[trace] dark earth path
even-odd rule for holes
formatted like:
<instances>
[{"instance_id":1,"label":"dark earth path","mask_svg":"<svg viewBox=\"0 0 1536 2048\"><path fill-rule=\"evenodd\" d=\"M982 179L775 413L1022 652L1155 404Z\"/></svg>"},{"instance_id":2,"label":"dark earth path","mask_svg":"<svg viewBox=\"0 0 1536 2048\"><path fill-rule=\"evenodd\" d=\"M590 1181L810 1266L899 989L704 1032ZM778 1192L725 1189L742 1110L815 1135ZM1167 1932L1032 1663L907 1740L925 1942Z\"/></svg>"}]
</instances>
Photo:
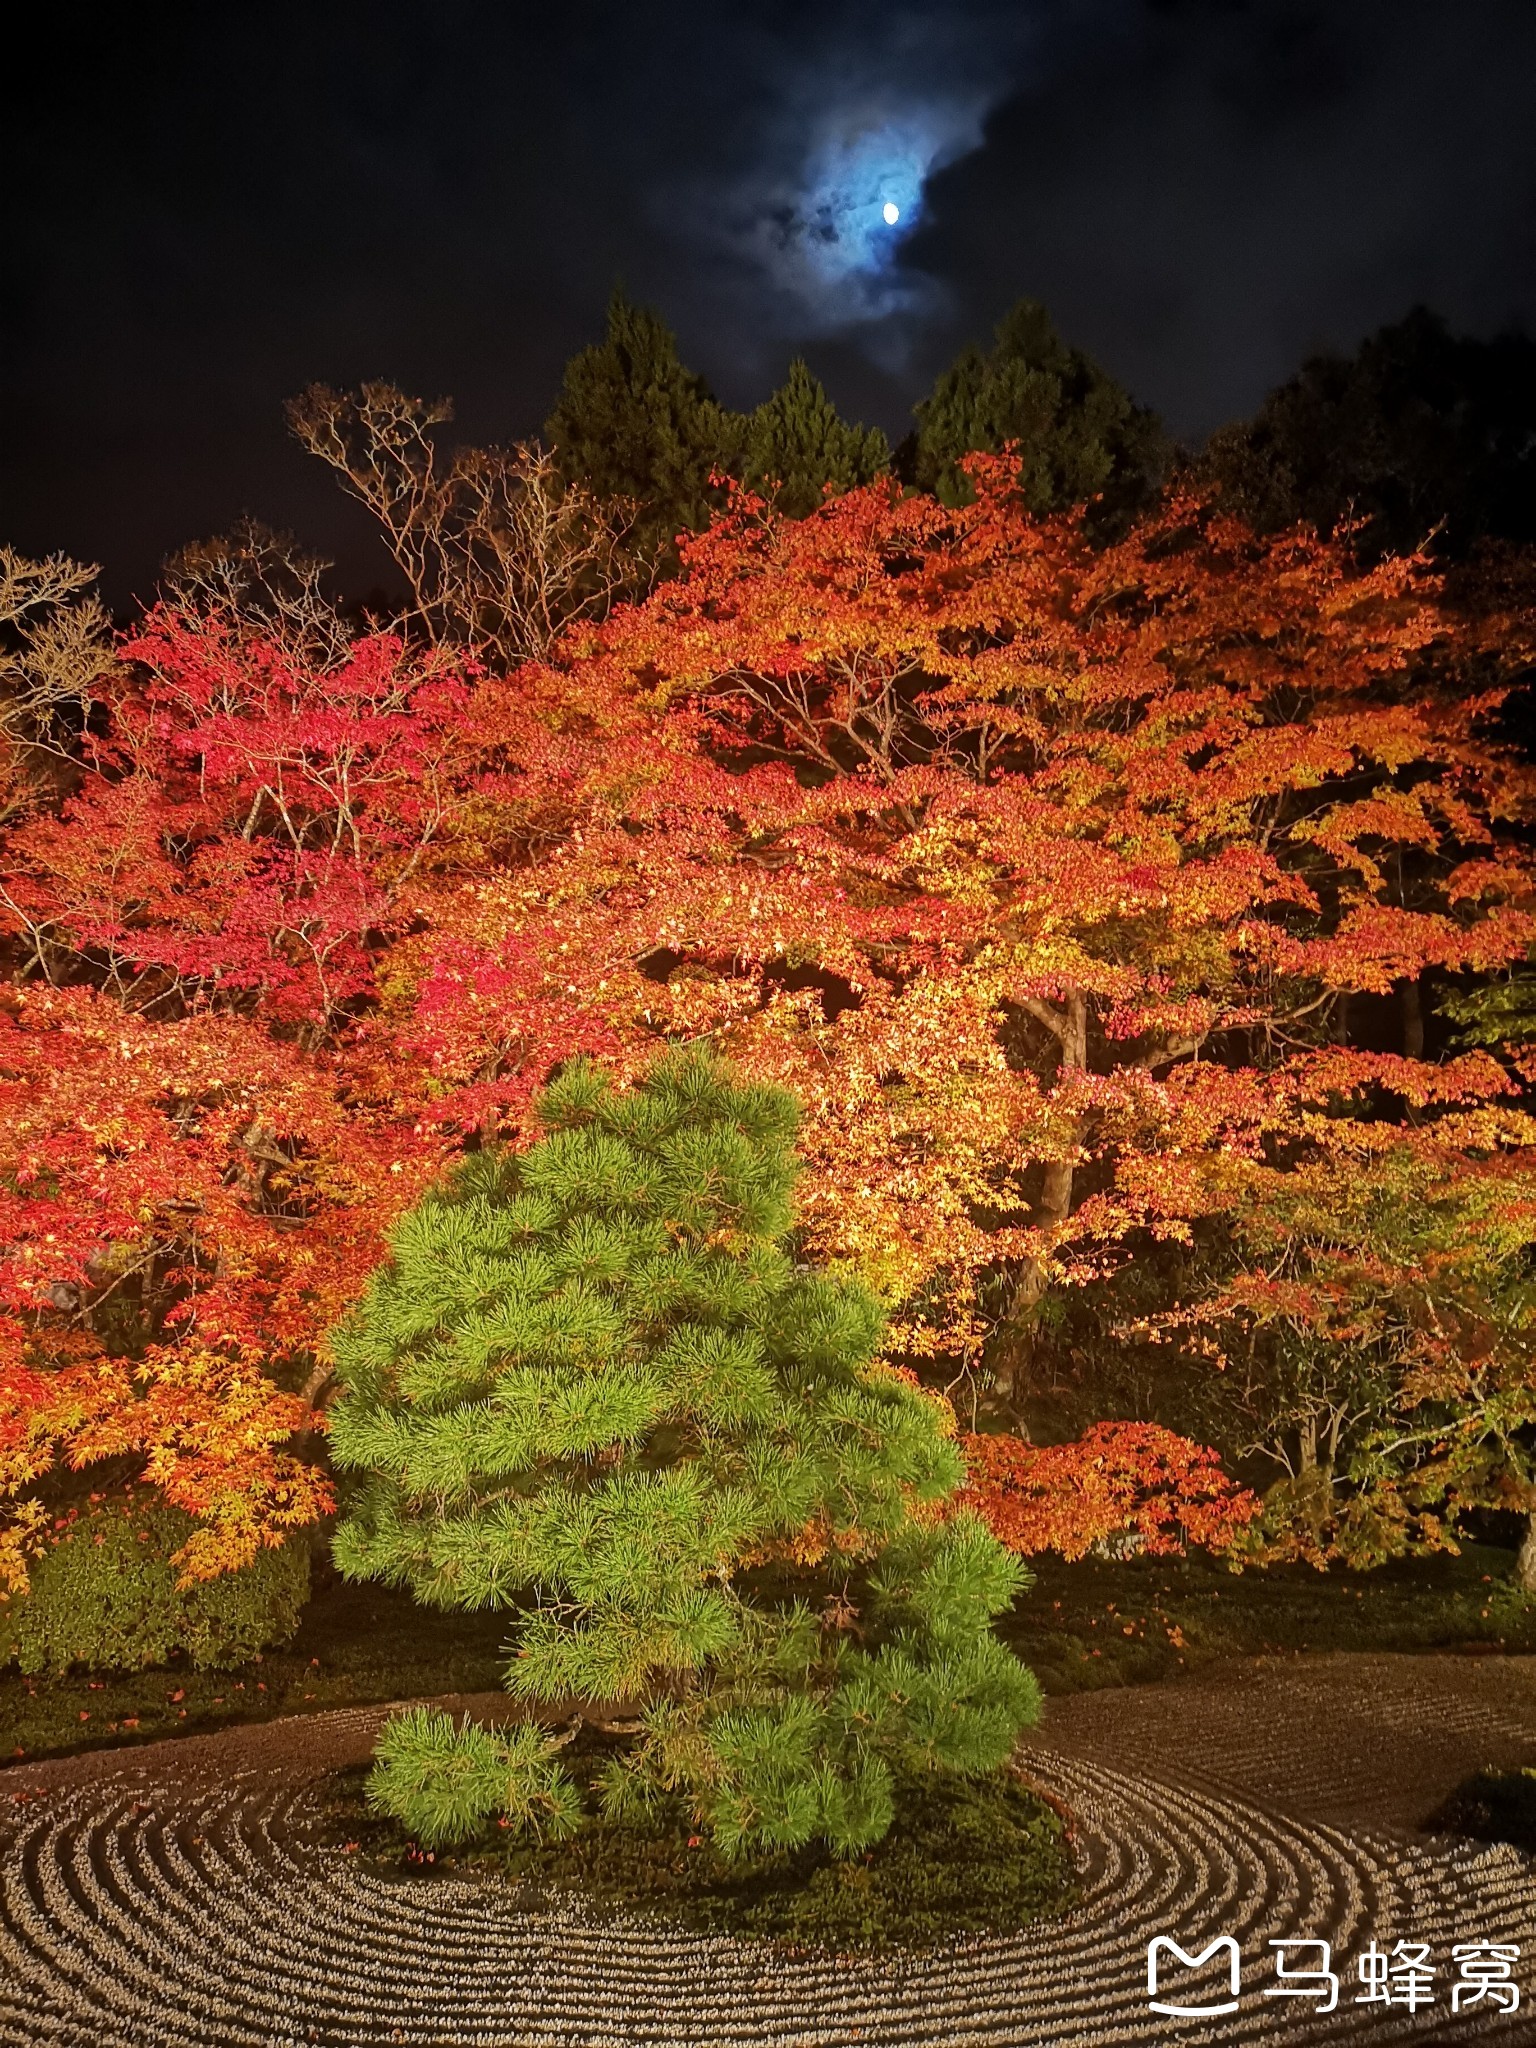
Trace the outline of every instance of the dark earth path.
<instances>
[{"instance_id":1,"label":"dark earth path","mask_svg":"<svg viewBox=\"0 0 1536 2048\"><path fill-rule=\"evenodd\" d=\"M1536 1859L1506 1848L1413 1833L1456 1782L1481 1765L1536 1763L1536 1658L1340 1656L1236 1663L1193 1681L1057 1699L1019 1758L1028 1775L1071 1810L1085 1897L1072 1914L1024 1933L885 1964L784 1957L761 1947L568 1908L527 1913L493 1882L385 1879L309 1839L310 1788L325 1772L365 1757L385 1708L362 1708L0 1771L0 2041L7 2048L451 2048L838 2048L854 2043L1096 2048L1096 2044L1386 2042L1536 2044ZM1165 1933L1193 1953L1221 1934L1239 1942L1243 1977L1237 2012L1213 2021L1162 2018L1148 2009L1147 1942ZM1417 2009L1357 2003L1356 1958L1370 1940L1428 1943L1433 2000ZM1451 2010L1453 1943L1518 1943L1519 2011ZM1319 2016L1314 1998L1275 1998L1271 1940L1329 1939L1341 1989L1336 2010ZM1210 1969L1193 1975L1173 1963L1163 1972L1163 2000L1205 2004L1227 1996ZM482 1712L507 1708L499 1694L445 1702ZM1291 1953L1292 1969L1317 1965L1310 1949Z\"/></svg>"}]
</instances>

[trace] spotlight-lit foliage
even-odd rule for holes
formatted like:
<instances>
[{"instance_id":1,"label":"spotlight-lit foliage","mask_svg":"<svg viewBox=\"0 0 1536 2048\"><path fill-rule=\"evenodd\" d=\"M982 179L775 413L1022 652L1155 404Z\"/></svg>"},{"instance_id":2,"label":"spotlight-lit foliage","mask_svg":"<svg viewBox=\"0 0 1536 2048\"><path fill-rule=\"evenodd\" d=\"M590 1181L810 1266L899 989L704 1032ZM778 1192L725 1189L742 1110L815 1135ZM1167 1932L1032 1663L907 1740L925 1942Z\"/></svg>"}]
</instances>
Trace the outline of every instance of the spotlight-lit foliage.
<instances>
[{"instance_id":1,"label":"spotlight-lit foliage","mask_svg":"<svg viewBox=\"0 0 1536 2048\"><path fill-rule=\"evenodd\" d=\"M1085 1555L1094 1545L1128 1539L1149 1555L1181 1554L1191 1544L1218 1553L1231 1550L1259 1514L1259 1502L1224 1474L1215 1453L1152 1423L1101 1423L1070 1445L1036 1446L1006 1434L970 1435L962 1440L971 1479L960 1501L977 1512L1009 1548L1027 1555L1051 1549L1070 1559Z\"/></svg>"},{"instance_id":2,"label":"spotlight-lit foliage","mask_svg":"<svg viewBox=\"0 0 1536 2048\"><path fill-rule=\"evenodd\" d=\"M190 1578L235 1567L330 1508L329 1480L289 1439L314 1426L319 1341L377 1261L380 1223L437 1171L441 1149L392 1113L358 1099L360 1076L344 1076L329 1057L306 1057L241 1016L203 1011L162 1023L128 1011L109 996L80 989L24 989L0 1019L0 1359L0 1488L15 1493L53 1468L131 1456L169 1500L199 1517L180 1559ZM25 1553L46 1519L25 1509L0 1554L0 1572L24 1583Z\"/></svg>"},{"instance_id":3,"label":"spotlight-lit foliage","mask_svg":"<svg viewBox=\"0 0 1536 2048\"><path fill-rule=\"evenodd\" d=\"M1516 1288L1535 1192L1523 1072L1499 1047L1438 1063L1411 1029L1426 974L1474 981L1522 960L1532 940L1529 775L1484 736L1524 637L1515 620L1482 619L1467 689L1454 621L1421 563L1358 568L1342 549L1303 533L1260 539L1195 498L1174 498L1111 546L1093 545L1077 519L1033 520L1002 457L972 462L973 501L956 510L872 484L793 522L746 497L685 548L680 578L506 677L459 673L376 638L314 668L227 624L159 614L96 681L68 801L33 805L8 836L0 907L24 976L3 1072L34 1112L5 1162L11 1350L3 1412L17 1480L111 1440L57 1418L56 1375L97 1376L101 1416L168 1474L191 1442L238 1443L211 1394L188 1424L146 1417L160 1373L199 1387L207 1345L273 1425L255 1459L280 1458L281 1385L319 1394L318 1333L455 1142L522 1138L531 1101L556 1063L586 1051L636 1074L664 1039L710 1039L749 1077L789 1085L804 1105L801 1223L808 1256L864 1278L888 1307L891 1346L1005 1419L1025 1413L1052 1293L1100 1286L1176 1241L1200 1286L1148 1321L1171 1375L1242 1365L1269 1404L1251 1436L1389 1516L1380 1544L1437 1539L1468 1500L1527 1501L1525 1320ZM1502 1289L1483 1335L1428 1356L1432 1276L1466 1305ZM1403 1014L1402 1055L1349 1044L1348 1006ZM1354 1372L1332 1445L1317 1370ZM276 1510L230 1479L250 1540ZM218 1117L189 1047L217 1044ZM70 1223L61 1231L35 1207L68 1180ZM1496 1381L1499 1428L1477 1434ZM120 1141L113 1108L141 1118Z\"/></svg>"}]
</instances>

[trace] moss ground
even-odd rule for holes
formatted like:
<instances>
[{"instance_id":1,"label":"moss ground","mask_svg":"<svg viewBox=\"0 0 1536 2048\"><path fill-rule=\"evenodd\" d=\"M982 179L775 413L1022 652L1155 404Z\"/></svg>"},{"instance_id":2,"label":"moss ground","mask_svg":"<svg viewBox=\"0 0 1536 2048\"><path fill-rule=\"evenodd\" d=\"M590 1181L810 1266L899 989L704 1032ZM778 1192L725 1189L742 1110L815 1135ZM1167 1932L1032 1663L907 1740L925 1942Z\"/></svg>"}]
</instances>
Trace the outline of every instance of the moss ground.
<instances>
[{"instance_id":1,"label":"moss ground","mask_svg":"<svg viewBox=\"0 0 1536 2048\"><path fill-rule=\"evenodd\" d=\"M496 1690L501 1683L507 1615L459 1615L421 1609L405 1594L370 1586L349 1586L323 1570L291 1645L229 1672L193 1672L182 1663L115 1677L73 1672L63 1677L25 1678L13 1670L0 1672L0 1758L62 1754L349 1705L452 1692Z\"/></svg>"},{"instance_id":2,"label":"moss ground","mask_svg":"<svg viewBox=\"0 0 1536 2048\"><path fill-rule=\"evenodd\" d=\"M365 1800L366 1767L358 1767L326 1781L318 1835L386 1875L462 1874L487 1870L507 1876L530 1904L576 1892L588 1906L654 1914L692 1927L763 1939L794 1949L859 1954L923 1947L960 1935L1012 1933L1073 1903L1077 1890L1063 1823L1049 1805L1011 1775L974 1783L927 1775L898 1782L898 1819L884 1842L849 1862L807 1851L736 1866L724 1861L683 1821L651 1833L594 1820L563 1844L515 1843L493 1826L462 1849L426 1851L395 1821L371 1812Z\"/></svg>"},{"instance_id":3,"label":"moss ground","mask_svg":"<svg viewBox=\"0 0 1536 2048\"><path fill-rule=\"evenodd\" d=\"M1536 1601L1522 1596L1514 1581L1512 1551L1467 1543L1459 1555L1402 1561L1367 1574L1290 1565L1235 1574L1207 1558L1061 1561L1046 1557L1031 1560L1035 1581L1000 1626L1015 1650L1031 1664L1049 1694L1164 1680L1229 1657L1381 1651L1536 1652Z\"/></svg>"},{"instance_id":4,"label":"moss ground","mask_svg":"<svg viewBox=\"0 0 1536 2048\"><path fill-rule=\"evenodd\" d=\"M1235 1575L1206 1560L1034 1560L1036 1581L1003 1624L1010 1641L1053 1694L1166 1679L1225 1657L1344 1650L1536 1650L1536 1601L1523 1600L1514 1585L1512 1551L1469 1544L1461 1554L1399 1564L1371 1574L1319 1573L1303 1566ZM178 1664L121 1677L28 1678L0 1671L0 1758L63 1754L332 1707L499 1688L508 1616L443 1614L417 1607L405 1593L345 1585L322 1570L293 1644L231 1673L194 1673Z\"/></svg>"}]
</instances>

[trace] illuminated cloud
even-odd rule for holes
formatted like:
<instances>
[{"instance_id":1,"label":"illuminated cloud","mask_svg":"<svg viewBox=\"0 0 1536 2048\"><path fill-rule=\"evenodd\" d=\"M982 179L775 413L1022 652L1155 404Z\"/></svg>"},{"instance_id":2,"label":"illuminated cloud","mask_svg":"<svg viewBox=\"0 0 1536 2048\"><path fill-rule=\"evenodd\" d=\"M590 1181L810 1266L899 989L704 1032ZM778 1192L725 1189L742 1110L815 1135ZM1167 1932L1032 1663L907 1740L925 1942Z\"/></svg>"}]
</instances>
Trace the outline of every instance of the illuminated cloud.
<instances>
[{"instance_id":1,"label":"illuminated cloud","mask_svg":"<svg viewBox=\"0 0 1536 2048\"><path fill-rule=\"evenodd\" d=\"M844 326L910 306L922 292L924 279L903 272L899 260L902 243L922 219L925 184L932 171L979 146L983 105L955 103L840 111L830 117L788 186L777 194L749 233L767 278L819 327Z\"/></svg>"},{"instance_id":2,"label":"illuminated cloud","mask_svg":"<svg viewBox=\"0 0 1536 2048\"><path fill-rule=\"evenodd\" d=\"M768 104L743 139L745 162L705 192L694 189L679 215L691 240L703 242L780 332L827 333L890 322L934 308L941 296L937 283L902 258L904 245L923 219L926 184L934 172L981 147L987 113L1014 87L1029 35L1025 9L980 5L933 13L874 16L863 7L845 8L829 16L818 51L781 66Z\"/></svg>"}]
</instances>

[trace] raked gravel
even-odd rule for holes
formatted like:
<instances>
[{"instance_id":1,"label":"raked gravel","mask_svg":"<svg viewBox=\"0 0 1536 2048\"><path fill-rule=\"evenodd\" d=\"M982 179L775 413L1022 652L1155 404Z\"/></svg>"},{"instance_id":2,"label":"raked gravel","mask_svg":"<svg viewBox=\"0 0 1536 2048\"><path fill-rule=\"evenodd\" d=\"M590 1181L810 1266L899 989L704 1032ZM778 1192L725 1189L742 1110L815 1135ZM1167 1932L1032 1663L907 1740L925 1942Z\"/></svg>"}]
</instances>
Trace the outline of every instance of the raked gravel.
<instances>
[{"instance_id":1,"label":"raked gravel","mask_svg":"<svg viewBox=\"0 0 1536 2048\"><path fill-rule=\"evenodd\" d=\"M567 1907L524 1912L496 1881L384 1879L312 1838L314 1784L325 1772L366 1755L384 1709L355 1709L0 1772L0 2044L12 2048L631 2048L843 2048L845 2044L1097 2048L1097 2044L1382 2042L1536 2044L1536 1857L1412 1830L1460 1777L1481 1764L1536 1762L1536 1660L1371 1657L1244 1663L1205 1680L1058 1700L1020 1754L1027 1775L1070 1811L1084 1896L1072 1913L1009 1939L971 1940L892 1963L785 1957L765 1947ZM1343 1976L1366 1943L1428 1942L1440 1973L1434 2005L1416 2011L1355 2006L1348 1974L1338 2011L1318 2018L1307 2000L1266 2000L1272 1938L1327 1937ZM1237 1937L1246 1974L1239 2012L1215 2022L1163 2020L1148 2011L1146 1944L1159 1933L1195 1952L1218 1934ZM1511 2016L1449 2011L1450 1946L1467 1941L1519 1943L1522 2007Z\"/></svg>"}]
</instances>

